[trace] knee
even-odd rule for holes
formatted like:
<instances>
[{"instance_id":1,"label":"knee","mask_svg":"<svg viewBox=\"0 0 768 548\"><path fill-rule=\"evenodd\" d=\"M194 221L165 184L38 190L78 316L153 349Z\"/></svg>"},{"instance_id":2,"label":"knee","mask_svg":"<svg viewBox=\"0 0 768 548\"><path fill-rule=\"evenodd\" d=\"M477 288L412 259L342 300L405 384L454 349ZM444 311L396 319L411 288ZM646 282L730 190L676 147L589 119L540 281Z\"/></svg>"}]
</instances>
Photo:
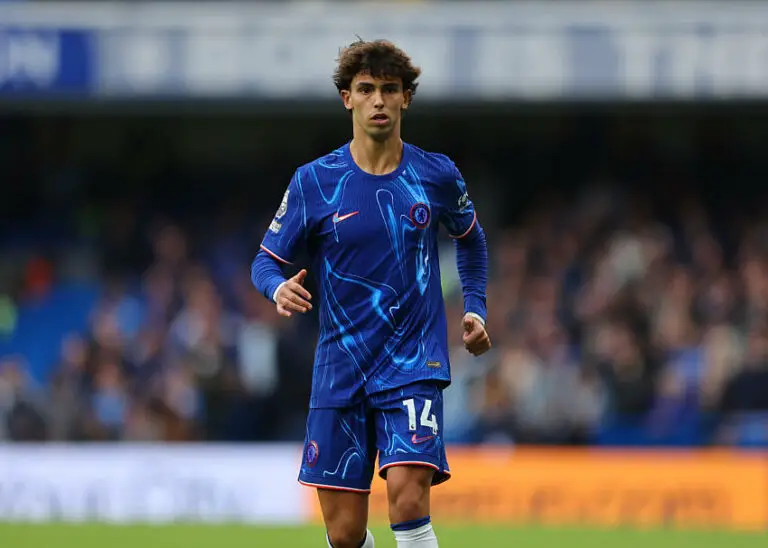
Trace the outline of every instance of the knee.
<instances>
[{"instance_id":1,"label":"knee","mask_svg":"<svg viewBox=\"0 0 768 548\"><path fill-rule=\"evenodd\" d=\"M424 517L429 514L429 485L422 482L413 481L401 486L392 493L390 497L390 516L392 523L400 523L419 519Z\"/></svg>"},{"instance_id":2,"label":"knee","mask_svg":"<svg viewBox=\"0 0 768 548\"><path fill-rule=\"evenodd\" d=\"M353 521L341 519L343 520L337 520L333 523L327 524L327 533L333 548L358 548L366 535L366 528L365 524L358 524Z\"/></svg>"}]
</instances>

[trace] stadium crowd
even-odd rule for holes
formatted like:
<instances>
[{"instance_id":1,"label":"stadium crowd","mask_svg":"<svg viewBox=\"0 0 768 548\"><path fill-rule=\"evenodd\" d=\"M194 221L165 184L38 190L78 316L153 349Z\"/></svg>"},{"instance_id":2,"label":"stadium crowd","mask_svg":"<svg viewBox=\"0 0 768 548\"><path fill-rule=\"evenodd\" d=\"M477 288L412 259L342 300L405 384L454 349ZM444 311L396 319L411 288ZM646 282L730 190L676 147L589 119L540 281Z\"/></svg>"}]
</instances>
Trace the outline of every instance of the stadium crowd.
<instances>
[{"instance_id":1,"label":"stadium crowd","mask_svg":"<svg viewBox=\"0 0 768 548\"><path fill-rule=\"evenodd\" d=\"M584 188L574 200L544 199L505 229L488 227L491 268L488 323L495 349L478 360L466 354L461 343L461 295L453 263L452 242L443 241L441 258L450 324L453 382L446 395L446 439L458 443L612 444L631 445L761 445L768 439L768 226L746 217L722 230L694 194L683 196L670 208L661 208L649 193L637 194L610 186ZM111 209L99 229L97 252L84 256L31 256L22 262L5 258L0 288L0 339L11 341L20 325L20 309L45 306L55 295L64 271L98 272L98 295L82 309L86 322L57 339L56 360L34 375L23 352L0 355L0 440L235 440L302 440L317 325L316 312L286 321L250 286L249 265L265 228L226 211L202 233L166 218L144 223L128 202Z\"/></svg>"}]
</instances>

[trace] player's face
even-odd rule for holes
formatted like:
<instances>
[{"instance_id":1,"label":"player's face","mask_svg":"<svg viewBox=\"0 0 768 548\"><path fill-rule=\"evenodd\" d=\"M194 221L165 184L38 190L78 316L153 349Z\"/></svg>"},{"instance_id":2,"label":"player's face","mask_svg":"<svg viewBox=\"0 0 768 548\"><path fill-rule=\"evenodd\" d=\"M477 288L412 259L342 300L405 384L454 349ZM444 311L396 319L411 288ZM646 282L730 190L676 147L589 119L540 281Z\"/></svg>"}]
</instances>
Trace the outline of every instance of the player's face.
<instances>
[{"instance_id":1,"label":"player's face","mask_svg":"<svg viewBox=\"0 0 768 548\"><path fill-rule=\"evenodd\" d=\"M389 137L395 129L399 127L402 111L407 109L410 99L411 91L404 91L401 79L397 78L375 78L366 74L361 74L354 77L349 91L342 91L342 96L346 108L352 112L353 123L358 126L368 135L377 140L383 140Z\"/></svg>"}]
</instances>

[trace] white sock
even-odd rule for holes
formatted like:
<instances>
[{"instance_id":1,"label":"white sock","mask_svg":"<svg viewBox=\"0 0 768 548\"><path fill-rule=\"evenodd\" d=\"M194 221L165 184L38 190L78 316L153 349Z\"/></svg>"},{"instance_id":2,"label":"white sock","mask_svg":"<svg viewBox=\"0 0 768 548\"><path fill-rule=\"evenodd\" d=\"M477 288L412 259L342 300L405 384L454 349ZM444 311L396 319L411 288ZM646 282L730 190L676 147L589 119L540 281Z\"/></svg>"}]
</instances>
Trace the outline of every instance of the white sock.
<instances>
[{"instance_id":1,"label":"white sock","mask_svg":"<svg viewBox=\"0 0 768 548\"><path fill-rule=\"evenodd\" d=\"M438 548L438 542L431 523L428 523L415 529L403 531L394 531L394 535L397 543L397 548Z\"/></svg>"},{"instance_id":2,"label":"white sock","mask_svg":"<svg viewBox=\"0 0 768 548\"><path fill-rule=\"evenodd\" d=\"M360 546L360 548L374 548L374 538L370 530L367 530L366 535L364 542ZM333 547L327 534L326 535L326 539L329 548L333 548Z\"/></svg>"}]
</instances>

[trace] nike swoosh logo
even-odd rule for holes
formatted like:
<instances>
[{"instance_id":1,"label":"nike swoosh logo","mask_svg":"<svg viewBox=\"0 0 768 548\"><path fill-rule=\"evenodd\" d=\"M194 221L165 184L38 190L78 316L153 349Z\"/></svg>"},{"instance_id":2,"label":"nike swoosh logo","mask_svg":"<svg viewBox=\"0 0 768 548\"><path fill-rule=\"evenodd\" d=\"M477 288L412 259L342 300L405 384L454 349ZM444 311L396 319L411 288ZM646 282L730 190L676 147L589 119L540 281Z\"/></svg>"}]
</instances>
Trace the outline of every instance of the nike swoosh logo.
<instances>
[{"instance_id":1,"label":"nike swoosh logo","mask_svg":"<svg viewBox=\"0 0 768 548\"><path fill-rule=\"evenodd\" d=\"M425 436L423 437L419 437L418 438L416 434L413 434L411 440L413 444L420 444L434 438L434 435Z\"/></svg>"},{"instance_id":2,"label":"nike swoosh logo","mask_svg":"<svg viewBox=\"0 0 768 548\"><path fill-rule=\"evenodd\" d=\"M355 211L341 216L339 216L338 212L335 213L333 217L333 222L334 224L339 223L352 217L358 214L359 212L360 211Z\"/></svg>"}]
</instances>

